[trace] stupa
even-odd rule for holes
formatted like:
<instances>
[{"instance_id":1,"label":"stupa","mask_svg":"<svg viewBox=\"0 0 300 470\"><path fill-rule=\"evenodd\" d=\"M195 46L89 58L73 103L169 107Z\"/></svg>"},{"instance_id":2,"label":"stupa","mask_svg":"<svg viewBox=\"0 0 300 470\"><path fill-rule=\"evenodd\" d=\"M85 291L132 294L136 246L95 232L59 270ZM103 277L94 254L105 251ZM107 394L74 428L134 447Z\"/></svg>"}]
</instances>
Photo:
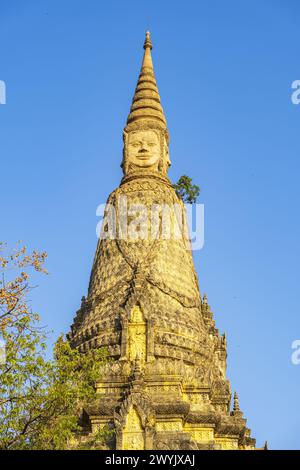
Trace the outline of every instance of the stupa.
<instances>
[{"instance_id":1,"label":"stupa","mask_svg":"<svg viewBox=\"0 0 300 470\"><path fill-rule=\"evenodd\" d=\"M111 361L103 369L97 387L97 398L83 409L83 424L87 433L93 433L107 424L115 430L115 437L109 448L125 450L255 449L255 440L251 437L236 394L231 408L232 390L226 376L226 337L219 334L206 296L201 296L194 265L188 232L182 229L180 236L167 236L161 231L163 218L158 208L154 236L149 236L149 221L142 218L137 222L139 207L149 212L154 207L169 207L170 225L184 227L186 223L183 201L178 197L168 177L169 159L169 133L155 78L151 54L152 44L147 31L141 69L123 136L124 146L122 165L123 177L119 186L110 195L107 202L107 211L123 222L112 230L106 218L103 223L102 234L99 240L92 268L87 297L83 299L68 336L72 346L83 353L92 348L106 347ZM182 209L183 219L177 217L176 208ZM132 223L130 235L127 227Z\"/></svg>"}]
</instances>

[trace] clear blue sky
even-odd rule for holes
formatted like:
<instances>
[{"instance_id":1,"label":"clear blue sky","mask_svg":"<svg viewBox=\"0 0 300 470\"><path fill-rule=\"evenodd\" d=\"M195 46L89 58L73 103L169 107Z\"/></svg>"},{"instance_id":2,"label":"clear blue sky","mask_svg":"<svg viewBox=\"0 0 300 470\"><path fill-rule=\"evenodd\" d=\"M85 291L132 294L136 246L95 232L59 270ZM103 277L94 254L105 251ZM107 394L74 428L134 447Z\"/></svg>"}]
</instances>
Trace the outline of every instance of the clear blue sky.
<instances>
[{"instance_id":1,"label":"clear blue sky","mask_svg":"<svg viewBox=\"0 0 300 470\"><path fill-rule=\"evenodd\" d=\"M32 293L33 305L40 313L43 323L53 330L52 339L69 328L81 298L86 292L96 241L96 208L119 183L121 175L122 134L140 68L145 29L150 29L154 46L153 57L158 85L170 131L172 168L170 174L173 181L183 174L189 174L201 188L200 202L205 203L205 246L194 255L201 291L206 292L220 331L226 331L228 340L228 376L240 397L240 403L259 446L267 439L272 448L300 448L299 409L300 367L291 364L291 342L300 338L299 303L299 235L300 107L291 103L291 82L300 78L299 27L300 6L297 0L158 1L34 0L0 0L0 77L7 85L7 105L0 105L1 205L1 239L12 245L20 238L31 247L48 251L50 276L38 280L39 287Z\"/></svg>"}]
</instances>

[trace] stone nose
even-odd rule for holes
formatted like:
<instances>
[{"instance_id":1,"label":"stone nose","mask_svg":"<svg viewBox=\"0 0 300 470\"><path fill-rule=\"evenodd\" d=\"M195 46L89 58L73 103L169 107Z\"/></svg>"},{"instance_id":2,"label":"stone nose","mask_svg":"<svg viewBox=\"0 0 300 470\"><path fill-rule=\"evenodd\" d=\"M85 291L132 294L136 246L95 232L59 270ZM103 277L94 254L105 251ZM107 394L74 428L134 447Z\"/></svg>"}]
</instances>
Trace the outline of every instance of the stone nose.
<instances>
[{"instance_id":1,"label":"stone nose","mask_svg":"<svg viewBox=\"0 0 300 470\"><path fill-rule=\"evenodd\" d=\"M148 145L144 142L142 142L140 148L140 150L138 151L143 153L148 151Z\"/></svg>"}]
</instances>

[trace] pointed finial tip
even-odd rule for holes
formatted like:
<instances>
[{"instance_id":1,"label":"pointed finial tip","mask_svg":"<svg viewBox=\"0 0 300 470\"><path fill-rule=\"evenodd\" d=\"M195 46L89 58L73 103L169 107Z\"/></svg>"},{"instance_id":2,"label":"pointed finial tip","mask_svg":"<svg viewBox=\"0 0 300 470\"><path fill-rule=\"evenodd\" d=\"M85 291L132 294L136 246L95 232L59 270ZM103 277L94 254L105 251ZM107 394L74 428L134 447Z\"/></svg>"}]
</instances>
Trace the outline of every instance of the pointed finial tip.
<instances>
[{"instance_id":1,"label":"pointed finial tip","mask_svg":"<svg viewBox=\"0 0 300 470\"><path fill-rule=\"evenodd\" d=\"M148 30L147 29L146 34L144 45L144 49L148 48L152 49L152 45L150 37L150 31Z\"/></svg>"}]
</instances>

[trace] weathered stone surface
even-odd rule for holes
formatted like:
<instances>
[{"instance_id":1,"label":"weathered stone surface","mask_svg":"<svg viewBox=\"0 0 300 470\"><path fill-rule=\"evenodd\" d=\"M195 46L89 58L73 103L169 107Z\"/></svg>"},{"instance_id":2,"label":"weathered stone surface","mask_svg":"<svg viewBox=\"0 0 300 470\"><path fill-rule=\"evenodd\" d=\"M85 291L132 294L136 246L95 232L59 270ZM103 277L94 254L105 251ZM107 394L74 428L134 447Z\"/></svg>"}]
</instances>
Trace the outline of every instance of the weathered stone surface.
<instances>
[{"instance_id":1,"label":"weathered stone surface","mask_svg":"<svg viewBox=\"0 0 300 470\"><path fill-rule=\"evenodd\" d=\"M184 230L180 237L165 238L160 231L157 237L134 238L123 236L118 227L116 237L99 240L92 269L87 298L83 298L69 335L72 346L84 352L92 348L106 347L113 362L103 367L101 380L97 383L97 400L85 407L83 424L87 434L108 423L113 424L117 436L111 445L118 449L234 449L255 448L255 441L251 438L235 395L234 407L231 412L231 388L226 376L226 339L217 330L206 296L201 297L189 243L188 233ZM170 209L171 226L175 228L177 213L174 204L183 209L183 203L178 198L166 174L170 163L168 148L169 135L156 84L152 62L150 37L147 32L143 63L132 105L124 132L124 149L122 165L124 176L120 185L108 198L108 203L118 216L123 210L124 197L128 208L135 204L143 204L150 213L154 204L167 205ZM131 223L126 220L126 232ZM105 220L103 230L107 229ZM183 216L183 227L186 222Z\"/></svg>"}]
</instances>

